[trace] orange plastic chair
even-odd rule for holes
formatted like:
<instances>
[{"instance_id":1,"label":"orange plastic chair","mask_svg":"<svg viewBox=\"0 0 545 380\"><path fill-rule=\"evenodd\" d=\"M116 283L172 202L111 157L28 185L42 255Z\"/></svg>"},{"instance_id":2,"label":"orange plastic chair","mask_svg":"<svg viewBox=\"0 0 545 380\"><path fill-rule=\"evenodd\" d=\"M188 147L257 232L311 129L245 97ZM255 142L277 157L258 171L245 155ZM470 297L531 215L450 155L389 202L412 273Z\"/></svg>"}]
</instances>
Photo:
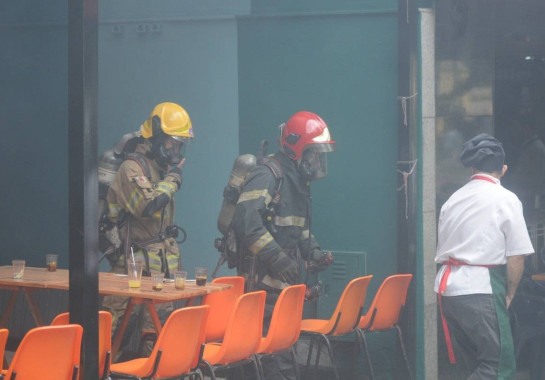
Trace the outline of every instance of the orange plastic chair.
<instances>
[{"instance_id":1,"label":"orange plastic chair","mask_svg":"<svg viewBox=\"0 0 545 380\"><path fill-rule=\"evenodd\" d=\"M325 343L329 354L336 380L340 379L338 371L335 363L332 349L329 338L347 335L355 332L360 319L365 301L368 286L373 276L369 275L352 279L344 289L337 303L335 310L329 319L304 319L301 323L301 331L302 335L309 335L311 339L305 371L309 369L314 344L316 340L321 338ZM318 368L321 351L321 346L319 346L315 362L314 369Z\"/></svg>"},{"instance_id":2,"label":"orange plastic chair","mask_svg":"<svg viewBox=\"0 0 545 380\"><path fill-rule=\"evenodd\" d=\"M59 326L46 326L34 328L28 331L23 338L14 355L5 377L6 380L76 380L78 376L83 328L76 324Z\"/></svg>"},{"instance_id":3,"label":"orange plastic chair","mask_svg":"<svg viewBox=\"0 0 545 380\"><path fill-rule=\"evenodd\" d=\"M112 345L111 341L112 337L112 316L110 312L106 311L99 311L98 322L99 327L98 348L98 359L99 379L104 380L108 379L110 370L111 360L111 353ZM51 323L52 326L56 326L69 324L69 312L57 314Z\"/></svg>"},{"instance_id":4,"label":"orange plastic chair","mask_svg":"<svg viewBox=\"0 0 545 380\"><path fill-rule=\"evenodd\" d=\"M383 281L376 294L367 312L360 320L357 331L365 352L371 378L374 379L374 374L370 354L365 336L367 332L378 332L387 331L395 328L403 355L409 379L413 379L408 359L403 340L401 328L398 324L401 308L405 305L408 288L413 276L412 274L397 274L388 277Z\"/></svg>"},{"instance_id":5,"label":"orange plastic chair","mask_svg":"<svg viewBox=\"0 0 545 380\"><path fill-rule=\"evenodd\" d=\"M111 376L116 379L120 378L139 379L180 379L194 375L201 376L197 371L204 341L204 333L210 306L203 305L178 309L171 313L167 319L160 333L150 356L146 358L139 358L124 362L111 364Z\"/></svg>"},{"instance_id":6,"label":"orange plastic chair","mask_svg":"<svg viewBox=\"0 0 545 380\"><path fill-rule=\"evenodd\" d=\"M281 352L289 350L293 361L296 374L296 379L300 379L300 377L294 347L295 344L299 338L301 330L301 324L306 286L303 284L289 286L283 289L275 305L266 337L262 337L257 353L258 363L262 378L264 376L261 364L261 357L269 355L274 355Z\"/></svg>"},{"instance_id":7,"label":"orange plastic chair","mask_svg":"<svg viewBox=\"0 0 545 380\"><path fill-rule=\"evenodd\" d=\"M201 370L210 374L212 380L216 379L216 371L241 367L247 364L252 363L258 379L261 379L259 369L255 355L262 339L264 309L266 294L264 291L256 291L243 294L238 298L233 311L230 316L224 338L222 342L214 342L205 344L204 351L200 366Z\"/></svg>"},{"instance_id":8,"label":"orange plastic chair","mask_svg":"<svg viewBox=\"0 0 545 380\"><path fill-rule=\"evenodd\" d=\"M5 375L6 371L3 370L5 349L7 342L9 334L9 330L7 329L0 329L0 379L2 379L1 375Z\"/></svg>"},{"instance_id":9,"label":"orange plastic chair","mask_svg":"<svg viewBox=\"0 0 545 380\"><path fill-rule=\"evenodd\" d=\"M238 276L230 276L226 277L219 277L212 280L212 283L230 284L232 287L225 291L213 293L206 295L202 303L210 306L210 310L207 323L205 337L205 342L220 341L223 339L228 322L228 316L231 315L237 300L244 292L244 277Z\"/></svg>"}]
</instances>

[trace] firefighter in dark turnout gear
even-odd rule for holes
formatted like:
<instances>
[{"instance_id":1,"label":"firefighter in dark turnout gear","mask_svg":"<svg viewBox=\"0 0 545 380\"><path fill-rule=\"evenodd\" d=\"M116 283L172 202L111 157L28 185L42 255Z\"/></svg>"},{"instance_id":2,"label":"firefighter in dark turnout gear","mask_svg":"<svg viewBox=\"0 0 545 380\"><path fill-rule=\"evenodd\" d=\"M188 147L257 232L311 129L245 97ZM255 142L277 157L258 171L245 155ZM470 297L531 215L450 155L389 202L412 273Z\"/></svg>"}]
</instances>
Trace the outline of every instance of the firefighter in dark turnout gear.
<instances>
[{"instance_id":1,"label":"firefighter in dark turnout gear","mask_svg":"<svg viewBox=\"0 0 545 380\"><path fill-rule=\"evenodd\" d=\"M273 308L280 292L286 286L303 282L302 272L305 267L314 272L324 270L332 261L331 254L322 251L317 242L310 232L311 222L310 217L311 209L310 182L323 177L327 174L327 163L326 154L334 150L334 144L327 125L318 115L305 111L300 111L291 116L287 122L281 125L280 150L272 156L264 157L247 176L235 209L232 225L236 237L238 262L237 272L246 278L246 291L265 290L267 294L264 329L268 327ZM277 357L264 363L266 379L290 379L295 377L290 360Z\"/></svg>"},{"instance_id":2,"label":"firefighter in dark turnout gear","mask_svg":"<svg viewBox=\"0 0 545 380\"><path fill-rule=\"evenodd\" d=\"M119 227L120 239L123 243L120 255L109 259L113 272L126 274L126 265L127 259L144 261L144 272L148 275L153 271L163 272L167 278L177 270L180 260L180 251L174 236L170 232L174 228L174 195L180 189L182 182L182 168L185 162L184 151L187 144L194 136L191 121L185 109L176 103L167 102L156 105L149 117L140 127L141 142L121 165L109 188L107 196L108 218ZM116 296L105 296L102 306L114 315L113 327L115 328L127 305L128 298ZM144 336L154 334L153 324L146 308L142 307L137 314L139 328L133 333ZM172 303L164 303L156 306L160 316L165 318L172 310ZM146 341L143 346L129 351L141 350L140 354L149 354L152 344Z\"/></svg>"}]
</instances>

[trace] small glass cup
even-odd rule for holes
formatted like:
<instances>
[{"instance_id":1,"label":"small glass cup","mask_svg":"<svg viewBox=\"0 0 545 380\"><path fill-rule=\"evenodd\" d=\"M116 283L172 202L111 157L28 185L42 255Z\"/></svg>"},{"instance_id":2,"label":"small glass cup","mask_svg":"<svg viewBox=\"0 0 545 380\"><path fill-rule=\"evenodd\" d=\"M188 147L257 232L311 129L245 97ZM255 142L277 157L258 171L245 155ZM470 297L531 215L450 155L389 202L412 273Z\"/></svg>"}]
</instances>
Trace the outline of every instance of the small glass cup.
<instances>
[{"instance_id":1,"label":"small glass cup","mask_svg":"<svg viewBox=\"0 0 545 380\"><path fill-rule=\"evenodd\" d=\"M129 288L141 288L141 282L143 265L143 261L133 261L129 259L127 262L127 268L128 280Z\"/></svg>"},{"instance_id":2,"label":"small glass cup","mask_svg":"<svg viewBox=\"0 0 545 380\"><path fill-rule=\"evenodd\" d=\"M56 271L58 263L58 255L56 254L46 254L46 262L47 270L51 272L52 272Z\"/></svg>"},{"instance_id":3,"label":"small glass cup","mask_svg":"<svg viewBox=\"0 0 545 380\"><path fill-rule=\"evenodd\" d=\"M24 275L25 264L25 260L12 260L13 278L16 279L22 279Z\"/></svg>"},{"instance_id":4,"label":"small glass cup","mask_svg":"<svg viewBox=\"0 0 545 380\"><path fill-rule=\"evenodd\" d=\"M185 283L187 276L187 272L185 271L176 271L175 274L175 282L174 282L176 290L184 290L185 288Z\"/></svg>"},{"instance_id":5,"label":"small glass cup","mask_svg":"<svg viewBox=\"0 0 545 380\"><path fill-rule=\"evenodd\" d=\"M199 286L205 286L207 281L207 279L208 269L203 267L199 267L195 268L195 273L196 285Z\"/></svg>"},{"instance_id":6,"label":"small glass cup","mask_svg":"<svg viewBox=\"0 0 545 380\"><path fill-rule=\"evenodd\" d=\"M164 278L164 273L160 272L153 272L152 275L152 289L155 291L162 291L164 286L163 284Z\"/></svg>"}]
</instances>

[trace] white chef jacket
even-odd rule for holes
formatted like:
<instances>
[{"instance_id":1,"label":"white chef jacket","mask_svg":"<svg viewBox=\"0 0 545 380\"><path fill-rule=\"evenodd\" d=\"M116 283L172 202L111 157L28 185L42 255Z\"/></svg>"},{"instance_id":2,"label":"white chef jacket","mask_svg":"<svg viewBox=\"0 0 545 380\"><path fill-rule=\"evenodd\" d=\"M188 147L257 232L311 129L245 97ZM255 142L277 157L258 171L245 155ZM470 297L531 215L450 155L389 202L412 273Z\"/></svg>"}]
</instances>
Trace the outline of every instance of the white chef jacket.
<instances>
[{"instance_id":1,"label":"white chef jacket","mask_svg":"<svg viewBox=\"0 0 545 380\"><path fill-rule=\"evenodd\" d=\"M451 270L443 296L451 296L471 294L492 294L489 272L487 266L501 265L506 264L508 256L527 255L534 252L523 215L522 204L515 194L501 186L499 180L487 174L481 173L472 176L470 181L451 196L442 207L438 225L438 245L435 258L435 263L445 263L451 258L469 265L451 266ZM438 292L440 282L447 265L443 265L436 276L434 290Z\"/></svg>"}]
</instances>

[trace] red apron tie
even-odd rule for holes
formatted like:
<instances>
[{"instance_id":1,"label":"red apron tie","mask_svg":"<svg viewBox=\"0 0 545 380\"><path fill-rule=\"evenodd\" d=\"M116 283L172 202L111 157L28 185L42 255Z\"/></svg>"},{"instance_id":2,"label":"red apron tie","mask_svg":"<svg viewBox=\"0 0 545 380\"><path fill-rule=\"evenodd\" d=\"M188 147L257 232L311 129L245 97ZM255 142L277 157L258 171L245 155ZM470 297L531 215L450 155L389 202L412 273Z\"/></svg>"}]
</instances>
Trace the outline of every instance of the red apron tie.
<instances>
[{"instance_id":1,"label":"red apron tie","mask_svg":"<svg viewBox=\"0 0 545 380\"><path fill-rule=\"evenodd\" d=\"M446 319L443 312L442 303L442 295L446 289L447 283L448 278L451 272L452 266L459 266L465 264L451 258L449 258L448 262L443 264L447 266L446 267L440 281L438 296L438 300L440 311L443 330L449 358L450 364L456 364L456 359L454 353L453 346L450 333Z\"/></svg>"},{"instance_id":2,"label":"red apron tie","mask_svg":"<svg viewBox=\"0 0 545 380\"><path fill-rule=\"evenodd\" d=\"M443 263L446 267L441 278L439 286L438 297L438 301L440 310L442 325L450 363L455 365L456 359L454 353L453 346L450 333L446 319L443 312L442 305L442 295L446 290L448 278L451 272L453 266L461 266L465 265L470 266L479 266L489 268L495 267L497 265L474 265L465 263L452 258L449 258L447 262Z\"/></svg>"}]
</instances>

